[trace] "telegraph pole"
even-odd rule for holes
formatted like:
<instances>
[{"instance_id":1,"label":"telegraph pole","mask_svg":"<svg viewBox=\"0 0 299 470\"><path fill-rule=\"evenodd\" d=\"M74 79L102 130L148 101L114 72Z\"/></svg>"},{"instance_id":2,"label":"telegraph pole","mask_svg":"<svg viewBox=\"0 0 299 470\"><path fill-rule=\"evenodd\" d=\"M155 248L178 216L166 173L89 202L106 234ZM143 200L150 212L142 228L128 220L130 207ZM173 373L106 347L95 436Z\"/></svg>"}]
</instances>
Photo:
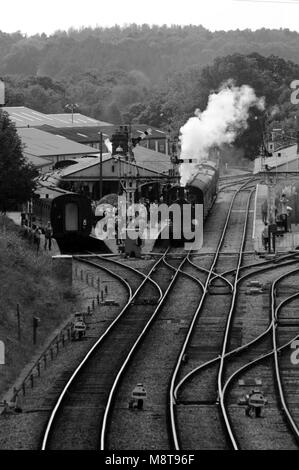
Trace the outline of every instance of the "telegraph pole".
<instances>
[{"instance_id":1,"label":"telegraph pole","mask_svg":"<svg viewBox=\"0 0 299 470\"><path fill-rule=\"evenodd\" d=\"M103 135L101 131L100 134L100 169L99 186L99 194L100 200L103 196L103 175L102 171L103 155Z\"/></svg>"}]
</instances>

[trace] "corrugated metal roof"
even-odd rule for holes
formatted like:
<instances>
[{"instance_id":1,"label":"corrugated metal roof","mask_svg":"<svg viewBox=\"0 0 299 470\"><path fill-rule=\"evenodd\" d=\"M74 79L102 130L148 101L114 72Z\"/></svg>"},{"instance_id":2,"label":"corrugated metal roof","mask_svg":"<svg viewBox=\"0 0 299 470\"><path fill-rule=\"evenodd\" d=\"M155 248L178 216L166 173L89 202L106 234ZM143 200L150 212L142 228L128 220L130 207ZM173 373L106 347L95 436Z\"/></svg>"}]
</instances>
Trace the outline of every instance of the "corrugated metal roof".
<instances>
[{"instance_id":1,"label":"corrugated metal roof","mask_svg":"<svg viewBox=\"0 0 299 470\"><path fill-rule=\"evenodd\" d=\"M16 127L35 127L45 125L49 125L53 127L68 127L97 126L112 126L112 124L94 119L83 115L79 113L74 113L72 122L72 113L54 114L45 114L20 105L20 107L3 107L2 109L8 113L11 120L15 123Z\"/></svg>"},{"instance_id":2,"label":"corrugated metal roof","mask_svg":"<svg viewBox=\"0 0 299 470\"><path fill-rule=\"evenodd\" d=\"M77 128L66 127L56 128L52 126L48 125L43 125L38 127L39 129L52 134L59 135L63 136L69 139L79 143L83 143L100 142L100 136L101 128L100 126L90 127L75 127ZM103 140L108 136L103 136Z\"/></svg>"},{"instance_id":3,"label":"corrugated metal roof","mask_svg":"<svg viewBox=\"0 0 299 470\"><path fill-rule=\"evenodd\" d=\"M62 135L70 139L81 143L88 142L100 142L100 133L103 132L103 141L106 137L111 138L112 134L119 128L119 126L109 125L110 126L102 125L98 125L91 127L81 126L83 127L65 127L61 126L60 128L55 127L49 124L42 124L44 125L35 126L49 133ZM147 129L149 128L149 126L143 125L132 125L132 131L133 137L137 137ZM148 138L155 139L166 139L166 132L155 129L152 129L151 134Z\"/></svg>"},{"instance_id":4,"label":"corrugated metal roof","mask_svg":"<svg viewBox=\"0 0 299 470\"><path fill-rule=\"evenodd\" d=\"M48 114L47 116L51 118L54 121L49 125L56 127L78 127L93 126L91 127L98 126L113 126L113 124L102 121L97 120L93 118L88 117L79 113L73 113L73 120L71 113L63 113L61 114Z\"/></svg>"},{"instance_id":5,"label":"corrugated metal roof","mask_svg":"<svg viewBox=\"0 0 299 470\"><path fill-rule=\"evenodd\" d=\"M34 128L19 128L18 133L24 145L24 153L41 157L71 155L82 155L95 154L97 150L87 146L72 141L60 136L56 136Z\"/></svg>"}]
</instances>

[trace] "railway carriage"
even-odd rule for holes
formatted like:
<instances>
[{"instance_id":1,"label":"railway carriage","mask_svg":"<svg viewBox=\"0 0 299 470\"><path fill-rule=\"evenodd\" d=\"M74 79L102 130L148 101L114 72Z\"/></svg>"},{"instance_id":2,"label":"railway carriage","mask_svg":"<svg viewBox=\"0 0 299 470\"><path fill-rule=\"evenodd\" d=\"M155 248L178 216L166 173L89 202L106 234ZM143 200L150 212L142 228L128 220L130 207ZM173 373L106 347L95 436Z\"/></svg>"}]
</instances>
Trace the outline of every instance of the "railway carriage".
<instances>
[{"instance_id":1,"label":"railway carriage","mask_svg":"<svg viewBox=\"0 0 299 470\"><path fill-rule=\"evenodd\" d=\"M41 186L36 191L32 203L32 223L39 226L43 231L50 220L53 231L53 236L57 241L60 247L66 245L70 245L75 246L85 239L90 235L92 228L93 215L90 200L82 195L63 190L56 187Z\"/></svg>"}]
</instances>

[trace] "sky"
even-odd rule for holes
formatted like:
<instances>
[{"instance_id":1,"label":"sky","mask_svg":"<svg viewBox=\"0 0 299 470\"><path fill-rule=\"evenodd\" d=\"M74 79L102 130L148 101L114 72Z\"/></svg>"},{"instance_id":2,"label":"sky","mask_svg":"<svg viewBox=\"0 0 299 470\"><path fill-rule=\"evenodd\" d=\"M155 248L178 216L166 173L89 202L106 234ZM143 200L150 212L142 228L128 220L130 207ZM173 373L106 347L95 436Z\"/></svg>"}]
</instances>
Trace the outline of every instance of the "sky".
<instances>
[{"instance_id":1,"label":"sky","mask_svg":"<svg viewBox=\"0 0 299 470\"><path fill-rule=\"evenodd\" d=\"M59 29L66 30L72 27L79 28L83 26L111 26L115 24L123 25L132 23L143 24L187 24L202 25L211 31L220 30L231 30L249 28L255 30L263 27L268 28L286 28L299 32L299 0L159 0L150 0L149 2L137 0L86 0L82 1L74 0L53 0L49 1L37 0L15 0L2 2L0 9L0 30L9 33L17 31L30 35L44 32L48 35Z\"/></svg>"}]
</instances>

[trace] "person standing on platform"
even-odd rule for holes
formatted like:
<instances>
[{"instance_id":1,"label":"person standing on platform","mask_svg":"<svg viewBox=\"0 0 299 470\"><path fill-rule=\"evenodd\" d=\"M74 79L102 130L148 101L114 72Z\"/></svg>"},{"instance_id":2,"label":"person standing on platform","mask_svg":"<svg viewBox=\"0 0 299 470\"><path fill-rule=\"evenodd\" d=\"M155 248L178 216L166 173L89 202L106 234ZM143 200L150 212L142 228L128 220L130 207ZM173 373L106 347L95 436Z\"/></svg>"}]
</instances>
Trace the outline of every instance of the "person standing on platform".
<instances>
[{"instance_id":1,"label":"person standing on platform","mask_svg":"<svg viewBox=\"0 0 299 470\"><path fill-rule=\"evenodd\" d=\"M262 242L265 250L267 250L269 245L269 230L267 222L266 221L265 226L262 232Z\"/></svg>"},{"instance_id":2,"label":"person standing on platform","mask_svg":"<svg viewBox=\"0 0 299 470\"><path fill-rule=\"evenodd\" d=\"M51 251L52 242L53 230L50 222L49 220L45 229L45 238L44 249L46 250L48 245L49 251Z\"/></svg>"},{"instance_id":3,"label":"person standing on platform","mask_svg":"<svg viewBox=\"0 0 299 470\"><path fill-rule=\"evenodd\" d=\"M34 241L34 243L36 246L37 253L39 252L41 239L41 231L39 227L37 226L34 231L33 237Z\"/></svg>"},{"instance_id":4,"label":"person standing on platform","mask_svg":"<svg viewBox=\"0 0 299 470\"><path fill-rule=\"evenodd\" d=\"M262 216L262 220L264 224L267 222L268 207L267 200L263 200L265 201L263 202L261 208Z\"/></svg>"},{"instance_id":5,"label":"person standing on platform","mask_svg":"<svg viewBox=\"0 0 299 470\"><path fill-rule=\"evenodd\" d=\"M286 233L287 231L288 233L288 220L287 222L288 215L287 206L289 201L284 193L283 192L280 199L281 209L281 220L283 221L283 225Z\"/></svg>"}]
</instances>

